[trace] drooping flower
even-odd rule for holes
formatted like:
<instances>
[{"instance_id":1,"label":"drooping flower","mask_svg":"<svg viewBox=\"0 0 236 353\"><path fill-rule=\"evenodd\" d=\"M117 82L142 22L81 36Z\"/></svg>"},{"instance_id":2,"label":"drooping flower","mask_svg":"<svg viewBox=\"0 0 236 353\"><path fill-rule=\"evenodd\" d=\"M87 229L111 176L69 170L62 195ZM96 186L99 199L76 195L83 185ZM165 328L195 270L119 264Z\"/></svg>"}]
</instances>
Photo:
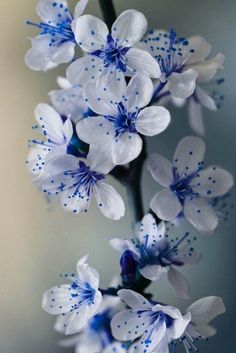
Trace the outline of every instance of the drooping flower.
<instances>
[{"instance_id":1,"label":"drooping flower","mask_svg":"<svg viewBox=\"0 0 236 353\"><path fill-rule=\"evenodd\" d=\"M105 23L96 17L89 15L85 15L78 18L74 24L74 30L75 38L78 44L87 55L78 59L70 65L67 71L67 77L72 84L85 84L97 78L99 74L108 75L114 82L125 76L131 76L136 73L157 79L160 75L160 69L157 63L148 52L138 48L132 47L143 38L147 28L147 21L145 17L142 13L135 10L126 10L117 18L113 25L110 33Z\"/></svg>"},{"instance_id":2,"label":"drooping flower","mask_svg":"<svg viewBox=\"0 0 236 353\"><path fill-rule=\"evenodd\" d=\"M117 220L121 218L124 215L125 209L124 203L121 197L111 185L105 183L106 175L114 166L112 162L105 158L103 150L91 145L86 159L80 158L70 155L60 155L49 161L46 166L48 177L43 184L43 190L46 195L50 197L53 197L60 194L61 203L64 208L75 213L86 212L88 210L92 196L95 196L96 201L101 211L106 217Z\"/></svg>"},{"instance_id":3,"label":"drooping flower","mask_svg":"<svg viewBox=\"0 0 236 353\"><path fill-rule=\"evenodd\" d=\"M119 297L132 309L124 310L114 316L111 322L112 333L116 339L123 341L133 341L128 353L135 353L168 352L168 344L174 339L180 338L184 332L191 318L191 314L189 313L182 315L180 311L173 307L150 302L140 294L133 291L123 289L118 292Z\"/></svg>"},{"instance_id":4,"label":"drooping flower","mask_svg":"<svg viewBox=\"0 0 236 353\"><path fill-rule=\"evenodd\" d=\"M60 345L64 347L75 347L75 353L85 353L89 352L100 353L123 353L127 352L123 343L116 341L112 335L111 330L110 324L111 320L115 313L116 313L124 308L119 298L104 295L98 311L95 316L90 319L87 326L84 331L77 334L73 338L66 339L60 342ZM64 333L65 330L64 325L64 320L63 316L59 316L56 323L55 328L58 331Z\"/></svg>"},{"instance_id":5,"label":"drooping flower","mask_svg":"<svg viewBox=\"0 0 236 353\"><path fill-rule=\"evenodd\" d=\"M171 102L176 108L181 108L185 105L187 105L188 115L189 124L191 128L197 135L201 136L205 136L205 127L203 113L204 109L214 112L221 108L222 104L224 100L224 95L216 90L215 86L223 83L225 79L216 79L204 85L199 85L198 81L194 92L190 97L186 98L177 98L173 96L169 95L167 91L161 94L163 98L160 98L157 103L165 105ZM215 88L212 91L212 87L210 88L211 85Z\"/></svg>"},{"instance_id":6,"label":"drooping flower","mask_svg":"<svg viewBox=\"0 0 236 353\"><path fill-rule=\"evenodd\" d=\"M198 351L195 345L196 340L206 339L216 334L216 329L209 324L213 319L225 312L225 307L223 302L220 297L211 296L209 297L205 297L198 300L188 307L187 312L191 312L191 320L186 328L184 333L179 340L184 346L187 353L194 351L192 350ZM175 345L178 343L174 340L173 344Z\"/></svg>"},{"instance_id":7,"label":"drooping flower","mask_svg":"<svg viewBox=\"0 0 236 353\"><path fill-rule=\"evenodd\" d=\"M60 315L61 320L60 323L64 328L65 334L72 334L81 331L88 325L88 321L97 313L102 300L102 293L98 290L99 282L99 276L96 270L88 265L87 260L87 255L77 262L77 275L70 278L73 283L69 284L59 285L50 289L44 293L42 303L42 308L51 315Z\"/></svg>"},{"instance_id":8,"label":"drooping flower","mask_svg":"<svg viewBox=\"0 0 236 353\"><path fill-rule=\"evenodd\" d=\"M138 133L149 136L157 135L166 129L170 121L170 114L166 108L158 106L145 107L149 104L153 91L153 86L152 82L149 78L136 75L130 80L128 86L123 79L117 83L105 80L105 77L98 79L98 83L95 88L92 82L88 83L84 88L84 97L90 109L97 113L99 116L79 121L77 125L77 133L80 139L92 145L103 146L108 156L113 160L114 164L125 164L136 158L140 153L142 149L142 140Z\"/></svg>"},{"instance_id":9,"label":"drooping flower","mask_svg":"<svg viewBox=\"0 0 236 353\"><path fill-rule=\"evenodd\" d=\"M53 106L60 114L62 116L66 117L70 117L71 121L75 124L80 120L86 117L90 116L95 115L88 107L88 106L84 100L83 95L82 87L79 85L72 86L67 79L59 76L57 81L61 89L51 91L49 94L50 99Z\"/></svg>"},{"instance_id":10,"label":"drooping flower","mask_svg":"<svg viewBox=\"0 0 236 353\"><path fill-rule=\"evenodd\" d=\"M191 224L201 232L211 232L217 227L218 219L216 214L210 204L210 199L226 194L233 185L233 177L228 171L216 166L211 166L202 170L203 159L205 154L205 143L200 137L187 136L180 141L175 152L172 163L164 157L158 154L151 155L148 161L148 168L155 180L165 188L154 196L151 202L150 207L157 215L161 219L169 221L174 220L181 212Z\"/></svg>"},{"instance_id":11,"label":"drooping flower","mask_svg":"<svg viewBox=\"0 0 236 353\"><path fill-rule=\"evenodd\" d=\"M184 278L175 268L187 264L194 264L201 259L201 254L194 250L191 243L188 240L189 233L187 233L181 238L171 242L167 237L165 224L163 221L157 225L155 219L151 214L147 214L142 220L140 225L140 229L136 239L126 240L115 238L110 241L111 246L122 253L122 256L128 252L132 253L132 257L137 265L138 270L142 276L152 281L160 280L164 274L167 274L170 282L173 286L180 297L185 299L189 299L189 291L187 282ZM136 268L133 269L136 273Z\"/></svg>"},{"instance_id":12,"label":"drooping flower","mask_svg":"<svg viewBox=\"0 0 236 353\"><path fill-rule=\"evenodd\" d=\"M31 21L27 21L27 23L36 27L40 30L40 34L36 37L31 39L32 44L32 48L26 53L25 60L26 65L33 70L40 71L46 71L53 68L62 63L67 63L73 60L76 42L73 30L73 22L82 15L89 0L80 0L77 5L73 16L68 7L67 0L39 0L36 10L42 22L38 23L35 23Z\"/></svg>"},{"instance_id":13,"label":"drooping flower","mask_svg":"<svg viewBox=\"0 0 236 353\"><path fill-rule=\"evenodd\" d=\"M61 117L52 107L47 104L38 104L35 110L35 117L38 124L33 127L38 129L36 130L44 136L45 140L40 141L33 139L29 141L32 147L29 154L26 162L28 169L32 175L35 182L39 182L43 180L46 176L45 167L46 161L48 161L52 158L57 155L65 154L73 134L73 128L70 119L67 119L64 123Z\"/></svg>"},{"instance_id":14,"label":"drooping flower","mask_svg":"<svg viewBox=\"0 0 236 353\"><path fill-rule=\"evenodd\" d=\"M219 53L213 58L207 59L211 50L211 46L205 39L200 36L194 36L187 39L182 37L177 37L176 33L172 28L169 32L162 30L156 30L150 31L148 35L142 40L142 45L156 60L159 64L161 72L160 82L156 89L154 97L158 95L161 90L165 86L172 95L177 98L185 98L192 95L196 86L196 82L201 83L209 82L215 75L218 69L222 68L224 60L223 54Z\"/></svg>"}]
</instances>

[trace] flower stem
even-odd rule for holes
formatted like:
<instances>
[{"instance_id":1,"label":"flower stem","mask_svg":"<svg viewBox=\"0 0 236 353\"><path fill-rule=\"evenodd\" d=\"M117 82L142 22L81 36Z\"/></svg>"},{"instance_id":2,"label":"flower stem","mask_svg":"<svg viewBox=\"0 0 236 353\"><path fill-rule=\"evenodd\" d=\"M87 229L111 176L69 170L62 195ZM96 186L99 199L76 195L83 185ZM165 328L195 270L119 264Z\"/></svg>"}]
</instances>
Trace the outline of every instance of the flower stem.
<instances>
[{"instance_id":1,"label":"flower stem","mask_svg":"<svg viewBox=\"0 0 236 353\"><path fill-rule=\"evenodd\" d=\"M99 0L99 3L103 14L104 20L107 25L110 30L112 26L112 25L116 19L116 15L114 6L112 0Z\"/></svg>"},{"instance_id":2,"label":"flower stem","mask_svg":"<svg viewBox=\"0 0 236 353\"><path fill-rule=\"evenodd\" d=\"M141 183L143 167L144 162L146 158L146 144L144 139L143 142L143 148L141 153L137 159L130 163L129 173L123 183L125 185L127 194L130 212L131 213L132 225L133 230L135 230L136 221L137 222L141 221L144 215L144 210L142 198L142 192Z\"/></svg>"}]
</instances>

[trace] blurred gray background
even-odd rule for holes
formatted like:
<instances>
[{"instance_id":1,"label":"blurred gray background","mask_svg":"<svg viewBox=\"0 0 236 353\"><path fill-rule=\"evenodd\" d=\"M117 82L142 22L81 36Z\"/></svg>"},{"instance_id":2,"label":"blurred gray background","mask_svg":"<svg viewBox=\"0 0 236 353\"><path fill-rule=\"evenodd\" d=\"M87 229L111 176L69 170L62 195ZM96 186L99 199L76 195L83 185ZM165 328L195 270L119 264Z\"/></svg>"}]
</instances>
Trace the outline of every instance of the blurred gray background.
<instances>
[{"instance_id":1,"label":"blurred gray background","mask_svg":"<svg viewBox=\"0 0 236 353\"><path fill-rule=\"evenodd\" d=\"M60 280L58 274L73 271L77 260L85 254L90 253L90 262L100 271L102 287L106 285L113 274L118 272L118 254L108 246L108 239L115 236L130 236L129 210L123 220L115 223L104 218L96 208L92 208L88 215L76 216L64 213L58 206L49 210L42 195L32 185L24 164L27 153L27 141L32 135L31 127L34 123L33 110L37 103L48 101L47 92L56 88L56 75L65 75L65 66L45 74L32 72L24 66L23 57L30 44L25 37L34 35L35 31L23 25L25 19L38 20L35 12L36 0L1 1L0 24L1 53L0 58L1 138L1 214L1 245L0 268L1 277L0 296L0 353L60 353L66 351L57 345L60 336L53 331L54 318L43 312L40 307L42 292ZM226 57L224 76L227 82L221 88L226 97L225 103L222 109L216 113L205 112L207 153L206 162L219 164L235 173L235 160L236 94L235 88L236 76L235 72L236 52L236 0L115 0L117 14L128 8L135 8L144 12L148 19L150 28L167 28L174 27L180 35L202 34L213 46L213 54L222 51ZM215 337L199 345L202 351L210 353L235 353L235 333L235 250L236 240L234 217L233 211L228 222L220 225L216 234L208 237L200 235L195 246L203 252L203 260L196 267L188 267L183 271L188 279L191 286L193 300L209 295L218 295L223 297L228 310L225 315L215 320L215 325L219 331ZM182 136L191 133L187 123L186 110L172 110L172 124L169 130L148 142L149 151L158 151L168 157L172 156L176 144ZM163 281L153 287L156 297L165 302L184 307L189 304L178 301L167 281ZM149 202L157 187L147 172L144 172L143 185L143 195L147 208ZM101 17L97 0L91 0L86 12ZM116 181L112 182L126 200L125 191ZM72 10L76 1L69 0Z\"/></svg>"}]
</instances>

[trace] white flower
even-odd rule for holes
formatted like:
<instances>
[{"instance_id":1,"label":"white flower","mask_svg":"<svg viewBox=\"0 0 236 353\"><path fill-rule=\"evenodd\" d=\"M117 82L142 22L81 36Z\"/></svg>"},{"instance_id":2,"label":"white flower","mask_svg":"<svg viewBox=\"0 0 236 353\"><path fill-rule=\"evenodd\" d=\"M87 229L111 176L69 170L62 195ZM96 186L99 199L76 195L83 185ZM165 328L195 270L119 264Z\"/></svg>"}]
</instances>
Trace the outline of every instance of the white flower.
<instances>
[{"instance_id":1,"label":"white flower","mask_svg":"<svg viewBox=\"0 0 236 353\"><path fill-rule=\"evenodd\" d=\"M86 160L70 155L65 155L57 156L49 161L46 166L47 172L49 176L43 183L43 189L46 195L51 196L60 194L62 206L75 213L79 213L83 211L87 212L93 194L101 211L106 217L117 220L121 218L124 215L125 209L124 203L121 197L112 186L104 182L107 173L115 166L104 157L104 150L91 146Z\"/></svg>"},{"instance_id":2,"label":"white flower","mask_svg":"<svg viewBox=\"0 0 236 353\"><path fill-rule=\"evenodd\" d=\"M76 43L74 34L72 28L74 20L81 16L89 0L80 0L77 5L73 16L70 11L66 0L39 0L36 10L42 21L38 24L28 20L27 23L40 29L40 34L36 37L31 39L32 44L32 48L26 53L25 60L26 65L33 70L40 71L46 71L55 67L60 64L69 62L73 59L75 50L74 50Z\"/></svg>"},{"instance_id":3,"label":"white flower","mask_svg":"<svg viewBox=\"0 0 236 353\"><path fill-rule=\"evenodd\" d=\"M153 154L148 161L148 168L155 180L161 185L165 187L165 189L157 193L153 198L150 205L151 208L157 215L161 219L170 221L175 219L179 214L183 213L187 220L196 228L201 232L212 232L217 226L218 222L218 218L210 204L210 199L226 194L233 185L233 177L228 171L216 166L211 166L202 170L202 165L205 152L205 142L200 138L191 136L187 136L180 141L176 149L173 159L173 163L162 156L158 154Z\"/></svg>"},{"instance_id":4,"label":"white flower","mask_svg":"<svg viewBox=\"0 0 236 353\"><path fill-rule=\"evenodd\" d=\"M65 154L67 150L68 145L72 137L73 133L73 128L70 119L68 119L64 122L59 114L50 106L46 104L38 104L35 110L35 116L39 126L34 127L44 136L46 140L42 141L32 140L30 142L33 146L31 149L26 162L28 169L33 176L34 181L37 182L41 181L46 176L45 167L46 162L52 158L57 155Z\"/></svg>"},{"instance_id":5,"label":"white flower","mask_svg":"<svg viewBox=\"0 0 236 353\"><path fill-rule=\"evenodd\" d=\"M123 253L128 250L133 254L133 257L137 263L139 272L146 278L152 281L156 281L161 279L163 275L167 273L169 281L173 286L179 296L184 299L189 299L189 291L187 282L181 274L176 270L176 266L182 266L185 264L194 264L201 259L201 254L195 251L191 244L187 240L189 233L186 233L183 237L172 243L166 238L166 228L164 222L162 222L157 225L155 219L151 214L147 214L141 221L140 228L136 238L129 241L117 238L111 239L110 242L111 246L117 250Z\"/></svg>"},{"instance_id":6,"label":"white flower","mask_svg":"<svg viewBox=\"0 0 236 353\"><path fill-rule=\"evenodd\" d=\"M57 81L61 89L51 91L49 94L50 99L53 106L60 114L62 116L66 117L70 117L71 121L75 124L81 119L94 114L89 110L88 106L84 100L83 96L82 87L79 85L72 86L67 79L59 76Z\"/></svg>"},{"instance_id":7,"label":"white flower","mask_svg":"<svg viewBox=\"0 0 236 353\"><path fill-rule=\"evenodd\" d=\"M128 87L123 79L118 82L113 82L103 76L98 79L98 83L95 88L93 82L88 83L84 88L84 97L90 108L100 116L80 120L77 125L77 133L80 139L87 143L99 146L103 146L106 152L116 165L121 164L125 164L136 158L140 153L142 149L142 140L138 133L149 136L157 135L166 129L170 121L170 114L166 108L158 106L154 106L146 107L149 103L152 97L153 91L153 86L152 82L149 78L136 75L129 81Z\"/></svg>"},{"instance_id":8,"label":"white flower","mask_svg":"<svg viewBox=\"0 0 236 353\"><path fill-rule=\"evenodd\" d=\"M84 331L75 335L74 337L66 339L60 342L60 345L64 347L75 347L75 352L78 353L96 352L97 353L123 353L127 351L122 343L116 341L112 336L110 324L111 320L115 313L116 313L124 308L124 306L118 297L108 296L104 295L98 311L89 321L87 326ZM63 316L59 316L56 323L55 328L58 331L64 333L65 330L64 325L64 320Z\"/></svg>"},{"instance_id":9,"label":"white flower","mask_svg":"<svg viewBox=\"0 0 236 353\"><path fill-rule=\"evenodd\" d=\"M63 325L65 334L72 334L80 331L86 327L89 321L98 311L102 298L102 293L98 290L99 282L99 276L96 270L87 264L87 256L84 256L77 264L77 277L71 277L72 284L59 285L50 289L43 294L42 306L45 311L53 315L62 315L59 317L63 318Z\"/></svg>"},{"instance_id":10,"label":"white flower","mask_svg":"<svg viewBox=\"0 0 236 353\"><path fill-rule=\"evenodd\" d=\"M187 353L189 353L193 350L197 351L197 350L194 344L194 340L205 339L215 335L216 331L215 328L208 324L214 319L225 312L225 307L223 302L220 297L211 296L209 297L205 297L193 303L186 311L191 313L191 320L188 325L183 335L179 341L183 343Z\"/></svg>"},{"instance_id":11,"label":"white flower","mask_svg":"<svg viewBox=\"0 0 236 353\"><path fill-rule=\"evenodd\" d=\"M199 135L202 136L206 135L205 134L205 128L203 118L202 108L204 107L211 111L215 111L217 110L217 106L214 100L208 93L208 92L201 88L197 85L193 96L190 97L188 103L188 110L189 124L193 131Z\"/></svg>"},{"instance_id":12,"label":"white flower","mask_svg":"<svg viewBox=\"0 0 236 353\"><path fill-rule=\"evenodd\" d=\"M116 339L123 341L134 341L129 349L129 353L137 353L168 352L168 343L174 339L181 337L187 326L191 318L190 312L183 316L178 309L170 306L166 306L155 303L153 304L146 299L142 295L131 290L121 290L117 293L120 297L131 309L124 310L114 316L111 322L112 333Z\"/></svg>"},{"instance_id":13,"label":"white flower","mask_svg":"<svg viewBox=\"0 0 236 353\"><path fill-rule=\"evenodd\" d=\"M142 13L135 10L127 10L120 14L113 25L110 33L105 23L96 17L89 15L82 16L75 21L73 28L76 40L78 44L88 55L80 58L70 65L67 71L67 77L72 84L84 84L97 78L100 73L108 75L115 81L124 76L131 76L136 73L157 79L160 75L160 69L157 63L148 52L138 48L132 47L143 38L147 28L147 21L145 17Z\"/></svg>"},{"instance_id":14,"label":"white flower","mask_svg":"<svg viewBox=\"0 0 236 353\"><path fill-rule=\"evenodd\" d=\"M143 47L156 59L160 66L162 74L160 79L161 83L157 88L156 94L158 94L165 85L170 93L177 98L185 98L192 95L196 86L196 82L201 83L209 82L215 75L218 69L221 69L224 61L224 57L223 54L219 53L213 58L207 59L211 50L211 45L203 38L199 36L194 36L187 39L185 38L178 38L174 30L172 28L169 32L162 30L158 30L150 31L143 41Z\"/></svg>"}]
</instances>

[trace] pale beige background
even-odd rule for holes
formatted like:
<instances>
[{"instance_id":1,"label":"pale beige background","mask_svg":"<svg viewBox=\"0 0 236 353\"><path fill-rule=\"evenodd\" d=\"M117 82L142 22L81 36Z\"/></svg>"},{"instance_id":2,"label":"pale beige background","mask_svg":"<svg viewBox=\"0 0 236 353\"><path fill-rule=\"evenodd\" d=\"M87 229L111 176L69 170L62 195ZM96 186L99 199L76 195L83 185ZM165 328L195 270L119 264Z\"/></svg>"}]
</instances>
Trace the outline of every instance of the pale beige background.
<instances>
[{"instance_id":1,"label":"pale beige background","mask_svg":"<svg viewBox=\"0 0 236 353\"><path fill-rule=\"evenodd\" d=\"M37 103L47 101L47 92L56 87L55 79L58 74L64 74L64 67L45 74L32 72L24 66L23 57L29 45L26 36L34 35L35 31L23 25L25 19L37 20L35 12L36 1L24 0L0 0L0 40L1 48L0 61L1 137L0 142L1 160L1 210L0 214L1 236L0 271L1 278L0 295L0 353L50 353L63 352L57 346L58 336L52 332L53 318L41 311L40 304L43 291L58 281L60 273L72 271L78 258L87 253L91 254L91 263L100 271L103 285L107 284L113 272L118 270L118 255L109 248L107 241L111 236L129 235L129 212L121 222L112 222L102 217L94 207L88 215L76 216L65 213L57 207L49 210L42 196L32 185L24 164L27 153L27 139L32 136L31 127L34 123L33 110ZM146 14L152 27L175 27L181 35L202 34L214 45L214 53L221 49L227 56L225 75L227 81L222 91L228 96L224 108L216 114L206 114L207 126L208 161L221 164L232 171L235 170L235 57L236 29L235 20L236 10L235 1L209 0L115 0L118 13L127 8L137 7ZM191 284L194 299L206 295L215 294L224 296L228 309L227 315L215 322L220 329L219 335L204 346L204 352L225 353L234 353L235 341L233 316L235 288L233 266L235 262L235 230L233 215L230 221L220 228L216 236L208 239L200 237L197 245L203 252L204 258L199 266L184 270ZM175 145L181 136L190 133L186 121L186 111L176 112L172 111L175 117L172 127L164 134L151 142L149 146L151 151L158 150L170 157ZM167 283L163 281L160 287L156 286L156 296L174 304L178 302ZM146 172L144 178L145 199L147 206L156 186ZM97 0L91 0L87 11L100 16ZM118 184L114 183L125 198L125 192Z\"/></svg>"}]
</instances>

